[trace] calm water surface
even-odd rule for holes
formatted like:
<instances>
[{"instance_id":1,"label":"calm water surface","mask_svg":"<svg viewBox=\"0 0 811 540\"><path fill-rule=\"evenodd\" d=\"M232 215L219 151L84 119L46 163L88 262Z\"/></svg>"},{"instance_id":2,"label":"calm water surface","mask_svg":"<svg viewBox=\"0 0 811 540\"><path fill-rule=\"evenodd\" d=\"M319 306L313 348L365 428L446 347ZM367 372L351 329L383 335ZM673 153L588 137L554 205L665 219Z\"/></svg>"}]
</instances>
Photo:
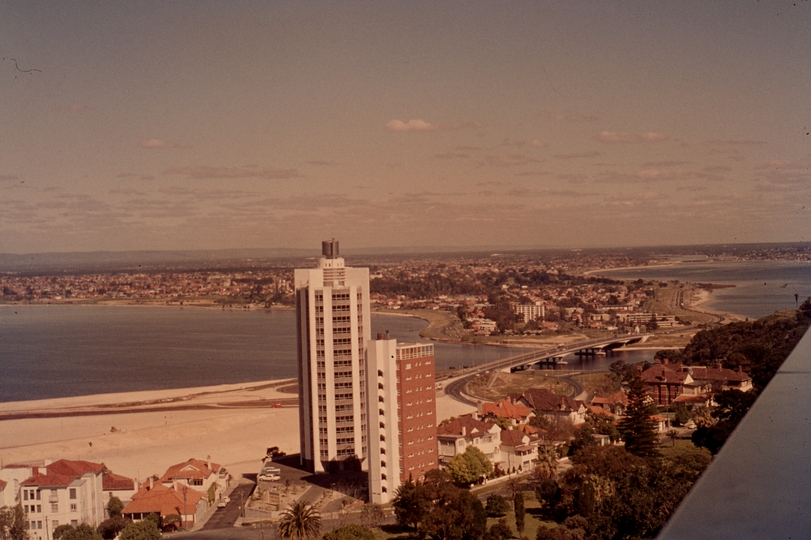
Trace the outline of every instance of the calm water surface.
<instances>
[{"instance_id":1,"label":"calm water surface","mask_svg":"<svg viewBox=\"0 0 811 540\"><path fill-rule=\"evenodd\" d=\"M295 326L294 311L252 311L149 307L47 305L43 306L0 306L0 402L117 392L190 387L296 377ZM757 318L779 309L794 309L796 291L801 301L811 295L811 264L769 263L686 263L666 267L602 272L611 277L655 279L737 284L734 288L716 290L708 308ZM514 348L435 343L437 368L471 366L517 353ZM428 324L423 320L402 316L372 315L372 333L389 331L391 336L403 342L422 341L418 333ZM569 355L569 369L606 369L617 357L631 363L652 358L653 351L630 351L617 356L582 359Z\"/></svg>"}]
</instances>

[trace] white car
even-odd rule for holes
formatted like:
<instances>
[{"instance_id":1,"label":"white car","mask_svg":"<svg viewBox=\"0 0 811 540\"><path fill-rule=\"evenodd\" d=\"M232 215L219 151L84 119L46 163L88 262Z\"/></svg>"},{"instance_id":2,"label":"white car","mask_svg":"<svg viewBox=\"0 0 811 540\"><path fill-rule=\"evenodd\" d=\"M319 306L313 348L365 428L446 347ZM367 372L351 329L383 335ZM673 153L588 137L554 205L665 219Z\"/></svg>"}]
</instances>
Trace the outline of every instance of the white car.
<instances>
[{"instance_id":1,"label":"white car","mask_svg":"<svg viewBox=\"0 0 811 540\"><path fill-rule=\"evenodd\" d=\"M221 499L220 499L217 504L218 509L219 508L225 508L230 501L230 497L226 497Z\"/></svg>"}]
</instances>

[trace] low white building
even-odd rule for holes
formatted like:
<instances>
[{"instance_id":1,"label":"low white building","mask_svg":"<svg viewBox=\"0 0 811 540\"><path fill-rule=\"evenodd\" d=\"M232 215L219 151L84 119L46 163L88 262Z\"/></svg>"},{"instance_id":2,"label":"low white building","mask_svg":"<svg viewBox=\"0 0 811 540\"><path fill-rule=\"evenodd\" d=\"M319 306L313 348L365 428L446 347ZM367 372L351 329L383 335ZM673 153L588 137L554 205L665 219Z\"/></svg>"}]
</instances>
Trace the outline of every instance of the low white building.
<instances>
[{"instance_id":1,"label":"low white building","mask_svg":"<svg viewBox=\"0 0 811 540\"><path fill-rule=\"evenodd\" d=\"M34 467L31 476L20 483L20 501L27 514L29 522L29 539L36 540L52 538L52 531L60 525L67 524L76 526L83 523L96 527L105 519L104 498L102 480L104 465L85 461L58 460L42 468Z\"/></svg>"},{"instance_id":2,"label":"low white building","mask_svg":"<svg viewBox=\"0 0 811 540\"><path fill-rule=\"evenodd\" d=\"M445 466L453 456L464 453L468 446L474 446L481 450L494 465L503 462L500 446L500 434L502 430L497 424L476 420L469 416L462 416L438 427L437 434L439 445L439 464Z\"/></svg>"}]
</instances>

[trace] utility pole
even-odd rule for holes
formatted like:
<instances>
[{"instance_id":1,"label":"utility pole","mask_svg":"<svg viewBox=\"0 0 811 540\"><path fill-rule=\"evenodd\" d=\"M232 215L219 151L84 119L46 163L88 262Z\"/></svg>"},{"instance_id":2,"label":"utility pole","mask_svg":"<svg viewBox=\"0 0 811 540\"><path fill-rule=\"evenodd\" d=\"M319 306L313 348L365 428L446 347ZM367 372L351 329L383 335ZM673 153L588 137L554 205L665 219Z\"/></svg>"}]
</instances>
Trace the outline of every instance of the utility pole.
<instances>
[{"instance_id":1,"label":"utility pole","mask_svg":"<svg viewBox=\"0 0 811 540\"><path fill-rule=\"evenodd\" d=\"M183 488L184 507L183 524L183 528L185 531L188 527L187 513L187 486L184 485Z\"/></svg>"}]
</instances>

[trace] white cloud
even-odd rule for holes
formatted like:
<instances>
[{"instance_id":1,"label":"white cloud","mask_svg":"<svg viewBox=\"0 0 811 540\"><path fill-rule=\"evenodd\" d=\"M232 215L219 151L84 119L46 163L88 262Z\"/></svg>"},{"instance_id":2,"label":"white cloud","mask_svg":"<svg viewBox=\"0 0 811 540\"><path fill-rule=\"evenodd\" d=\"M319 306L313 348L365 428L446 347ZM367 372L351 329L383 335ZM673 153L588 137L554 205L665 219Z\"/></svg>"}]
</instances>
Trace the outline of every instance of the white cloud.
<instances>
[{"instance_id":1,"label":"white cloud","mask_svg":"<svg viewBox=\"0 0 811 540\"><path fill-rule=\"evenodd\" d=\"M420 119L411 119L405 123L400 120L392 119L386 124L386 128L391 131L401 132L418 131L438 131L440 127Z\"/></svg>"},{"instance_id":2,"label":"white cloud","mask_svg":"<svg viewBox=\"0 0 811 540\"><path fill-rule=\"evenodd\" d=\"M667 140L667 135L655 132L648 132L639 134L634 133L603 131L594 138L597 140L604 143L633 143L656 142Z\"/></svg>"}]
</instances>

